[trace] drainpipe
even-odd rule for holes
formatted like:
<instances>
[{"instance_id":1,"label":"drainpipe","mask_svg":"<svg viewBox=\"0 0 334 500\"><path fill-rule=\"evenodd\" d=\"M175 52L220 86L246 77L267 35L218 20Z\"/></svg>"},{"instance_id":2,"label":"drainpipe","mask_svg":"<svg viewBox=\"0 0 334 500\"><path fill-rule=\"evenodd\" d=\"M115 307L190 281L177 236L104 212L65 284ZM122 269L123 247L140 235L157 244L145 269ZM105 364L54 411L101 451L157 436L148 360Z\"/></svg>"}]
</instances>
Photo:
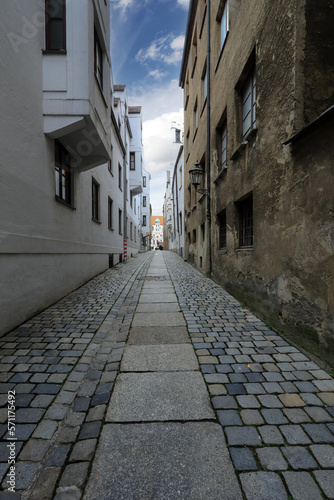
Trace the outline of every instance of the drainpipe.
<instances>
[{"instance_id":1,"label":"drainpipe","mask_svg":"<svg viewBox=\"0 0 334 500\"><path fill-rule=\"evenodd\" d=\"M210 0L207 0L207 69L207 145L206 145L207 183L208 194L207 197L207 208L208 230L209 261L209 272L211 275L212 269L212 265L211 222L211 152L210 148L211 132L211 125L210 121L211 117L211 103L210 99L211 83L210 85L211 77L211 63L210 65L211 43L210 36L211 32L210 27L211 11Z\"/></svg>"}]
</instances>

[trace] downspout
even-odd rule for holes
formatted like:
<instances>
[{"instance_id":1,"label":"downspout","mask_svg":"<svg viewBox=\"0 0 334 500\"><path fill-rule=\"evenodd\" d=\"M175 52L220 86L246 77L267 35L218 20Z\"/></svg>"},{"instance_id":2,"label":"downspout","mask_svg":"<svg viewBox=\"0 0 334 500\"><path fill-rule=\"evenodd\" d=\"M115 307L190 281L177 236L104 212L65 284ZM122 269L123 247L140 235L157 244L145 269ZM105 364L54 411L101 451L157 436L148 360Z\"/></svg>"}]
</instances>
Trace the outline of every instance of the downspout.
<instances>
[{"instance_id":1,"label":"downspout","mask_svg":"<svg viewBox=\"0 0 334 500\"><path fill-rule=\"evenodd\" d=\"M211 133L211 103L210 99L211 83L211 66L210 62L211 46L211 42L210 38L211 32L210 28L211 16L211 11L210 0L207 0L207 143L206 148L207 180L207 188L208 192L207 197L207 209L208 229L209 263L209 270L210 276L212 271L212 265L211 222L211 153L210 149Z\"/></svg>"}]
</instances>

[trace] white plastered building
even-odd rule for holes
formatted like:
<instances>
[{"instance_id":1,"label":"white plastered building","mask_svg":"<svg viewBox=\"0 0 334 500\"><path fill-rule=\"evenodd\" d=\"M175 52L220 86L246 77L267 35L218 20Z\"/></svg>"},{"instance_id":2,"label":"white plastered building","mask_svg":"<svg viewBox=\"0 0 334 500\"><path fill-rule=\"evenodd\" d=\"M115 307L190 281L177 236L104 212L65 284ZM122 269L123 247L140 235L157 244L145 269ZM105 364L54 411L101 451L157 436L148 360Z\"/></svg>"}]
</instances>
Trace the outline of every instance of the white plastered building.
<instances>
[{"instance_id":1,"label":"white plastered building","mask_svg":"<svg viewBox=\"0 0 334 500\"><path fill-rule=\"evenodd\" d=\"M113 107L113 98L110 53L110 2L103 0L60 0L56 9L53 2L38 0L2 0L0 23L1 57L0 104L1 108L0 163L1 182L0 211L0 312L1 316L0 333L8 331L123 258L123 234L119 227L119 212L124 204L122 191L118 190L116 165L122 164L126 149L117 126L117 111Z\"/></svg>"}]
</instances>

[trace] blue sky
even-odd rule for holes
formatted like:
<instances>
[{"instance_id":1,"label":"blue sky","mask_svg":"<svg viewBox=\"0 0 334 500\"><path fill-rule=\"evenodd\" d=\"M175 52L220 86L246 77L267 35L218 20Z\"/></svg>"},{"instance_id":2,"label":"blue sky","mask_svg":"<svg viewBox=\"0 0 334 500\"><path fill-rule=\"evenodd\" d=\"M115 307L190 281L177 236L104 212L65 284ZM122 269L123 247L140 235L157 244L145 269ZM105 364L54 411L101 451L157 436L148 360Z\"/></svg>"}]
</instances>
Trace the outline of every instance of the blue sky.
<instances>
[{"instance_id":1,"label":"blue sky","mask_svg":"<svg viewBox=\"0 0 334 500\"><path fill-rule=\"evenodd\" d=\"M114 83L127 85L130 105L141 105L143 118L144 167L151 173L151 202L154 215L161 215L167 168L172 170L179 148L173 141L172 121L183 128L183 93L178 85L188 10L189 0L111 0L111 54Z\"/></svg>"}]
</instances>

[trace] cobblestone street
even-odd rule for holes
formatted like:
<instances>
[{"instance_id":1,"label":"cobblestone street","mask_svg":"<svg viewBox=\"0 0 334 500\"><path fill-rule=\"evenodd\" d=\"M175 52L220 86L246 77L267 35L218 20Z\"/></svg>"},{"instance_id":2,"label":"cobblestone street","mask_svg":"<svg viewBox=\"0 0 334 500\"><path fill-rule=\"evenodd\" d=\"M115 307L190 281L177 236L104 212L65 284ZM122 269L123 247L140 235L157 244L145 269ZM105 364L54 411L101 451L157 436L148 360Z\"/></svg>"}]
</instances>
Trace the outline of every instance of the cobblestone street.
<instances>
[{"instance_id":1,"label":"cobblestone street","mask_svg":"<svg viewBox=\"0 0 334 500\"><path fill-rule=\"evenodd\" d=\"M2 489L0 499L45 500L121 500L216 500L220 499L279 500L306 500L334 499L334 381L328 373L273 331L214 282L195 270L174 253L157 251L144 254L105 272L0 339L0 419L1 439L0 448ZM8 493L9 443L15 441L15 493ZM15 440L8 433L8 391L15 391Z\"/></svg>"}]
</instances>

